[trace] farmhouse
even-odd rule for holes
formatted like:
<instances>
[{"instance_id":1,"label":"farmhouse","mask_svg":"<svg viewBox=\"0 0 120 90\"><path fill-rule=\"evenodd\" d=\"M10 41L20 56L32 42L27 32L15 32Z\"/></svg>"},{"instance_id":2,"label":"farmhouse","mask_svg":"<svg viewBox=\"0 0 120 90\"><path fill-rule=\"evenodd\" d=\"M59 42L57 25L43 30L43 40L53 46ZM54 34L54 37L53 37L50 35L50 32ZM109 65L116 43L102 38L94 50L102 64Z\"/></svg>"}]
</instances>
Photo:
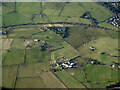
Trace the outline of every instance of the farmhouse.
<instances>
[{"instance_id":1,"label":"farmhouse","mask_svg":"<svg viewBox=\"0 0 120 90\"><path fill-rule=\"evenodd\" d=\"M90 46L90 49L93 51L97 48Z\"/></svg>"},{"instance_id":2,"label":"farmhouse","mask_svg":"<svg viewBox=\"0 0 120 90\"><path fill-rule=\"evenodd\" d=\"M37 39L34 39L34 42L39 42L41 40Z\"/></svg>"}]
</instances>

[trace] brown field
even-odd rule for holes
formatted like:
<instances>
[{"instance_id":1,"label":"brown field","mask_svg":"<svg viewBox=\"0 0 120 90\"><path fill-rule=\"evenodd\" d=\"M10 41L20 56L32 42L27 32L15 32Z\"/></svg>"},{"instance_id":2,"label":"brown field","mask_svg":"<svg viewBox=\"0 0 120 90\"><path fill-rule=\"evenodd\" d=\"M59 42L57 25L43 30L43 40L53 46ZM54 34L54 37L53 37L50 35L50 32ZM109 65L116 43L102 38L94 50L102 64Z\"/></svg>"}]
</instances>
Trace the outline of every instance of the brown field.
<instances>
[{"instance_id":1,"label":"brown field","mask_svg":"<svg viewBox=\"0 0 120 90\"><path fill-rule=\"evenodd\" d=\"M2 49L9 49L10 47L11 42L12 44L13 39L2 39Z\"/></svg>"},{"instance_id":2,"label":"brown field","mask_svg":"<svg viewBox=\"0 0 120 90\"><path fill-rule=\"evenodd\" d=\"M66 88L59 80L59 78L58 80L56 76L53 76L55 75L50 72L43 72L45 73L41 73L40 75L44 82L48 88Z\"/></svg>"}]
</instances>

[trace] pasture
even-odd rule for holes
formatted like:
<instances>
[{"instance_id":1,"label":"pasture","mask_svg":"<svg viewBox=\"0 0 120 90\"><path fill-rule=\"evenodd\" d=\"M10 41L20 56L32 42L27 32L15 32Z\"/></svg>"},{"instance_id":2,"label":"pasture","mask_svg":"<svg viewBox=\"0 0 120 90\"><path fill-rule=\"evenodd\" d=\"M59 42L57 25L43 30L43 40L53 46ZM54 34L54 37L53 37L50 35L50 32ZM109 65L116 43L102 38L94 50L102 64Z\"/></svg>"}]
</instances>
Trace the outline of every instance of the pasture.
<instances>
[{"instance_id":1,"label":"pasture","mask_svg":"<svg viewBox=\"0 0 120 90\"><path fill-rule=\"evenodd\" d=\"M30 77L26 78L22 77L24 78L18 78L16 85L15 89L16 88L46 88L45 84L44 84L42 79L38 77L28 78Z\"/></svg>"},{"instance_id":2,"label":"pasture","mask_svg":"<svg viewBox=\"0 0 120 90\"><path fill-rule=\"evenodd\" d=\"M62 44L64 48L53 51L54 53L55 51L54 57L55 55L55 59L57 59L57 57L62 56L66 58L68 60L69 60L78 56L79 56L78 52L71 46L66 42L64 41L59 44Z\"/></svg>"},{"instance_id":3,"label":"pasture","mask_svg":"<svg viewBox=\"0 0 120 90\"><path fill-rule=\"evenodd\" d=\"M24 40L25 39L13 39L13 41L10 47L12 49L25 49Z\"/></svg>"},{"instance_id":4,"label":"pasture","mask_svg":"<svg viewBox=\"0 0 120 90\"><path fill-rule=\"evenodd\" d=\"M27 39L25 38L29 39L28 38L30 39L31 38L33 34L37 34L41 32L41 30L40 29L32 28L14 28L16 29L12 29L8 31L8 36L9 38L20 39Z\"/></svg>"},{"instance_id":5,"label":"pasture","mask_svg":"<svg viewBox=\"0 0 120 90\"><path fill-rule=\"evenodd\" d=\"M91 16L97 20L98 22L101 21L102 21L112 16L113 14L109 9L102 6L94 2L85 3L83 2L79 2L79 5L86 11L90 12Z\"/></svg>"},{"instance_id":6,"label":"pasture","mask_svg":"<svg viewBox=\"0 0 120 90\"><path fill-rule=\"evenodd\" d=\"M84 26L75 26L73 27L69 27L68 32L67 30L68 34L68 35L65 39L68 43L69 41L69 44L73 46L73 47L77 49L79 47L83 45L87 42L89 42L93 40L98 38L99 37L107 37L108 35L108 37L110 36L105 33L107 32L102 29L95 28L89 27L85 28Z\"/></svg>"},{"instance_id":7,"label":"pasture","mask_svg":"<svg viewBox=\"0 0 120 90\"><path fill-rule=\"evenodd\" d=\"M60 80L69 88L86 88L78 81L65 71L58 71L56 72L55 73Z\"/></svg>"},{"instance_id":8,"label":"pasture","mask_svg":"<svg viewBox=\"0 0 120 90\"><path fill-rule=\"evenodd\" d=\"M44 71L49 70L49 63L35 63L37 64L33 64L21 65L19 68L18 77L35 77L40 76L38 75Z\"/></svg>"},{"instance_id":9,"label":"pasture","mask_svg":"<svg viewBox=\"0 0 120 90\"><path fill-rule=\"evenodd\" d=\"M86 64L84 68L87 75L87 80L91 82L89 83L96 83L94 82L99 83L104 83L110 81L116 81L117 83L116 79L118 76L118 71L114 70L115 69L112 70L111 68L101 65L93 65L87 64L87 66ZM116 75L113 75L114 74Z\"/></svg>"},{"instance_id":10,"label":"pasture","mask_svg":"<svg viewBox=\"0 0 120 90\"><path fill-rule=\"evenodd\" d=\"M11 49L13 50L9 50L6 55L6 57L3 63L3 65L8 65L19 64L23 64L24 62L24 50L15 50Z\"/></svg>"},{"instance_id":11,"label":"pasture","mask_svg":"<svg viewBox=\"0 0 120 90\"><path fill-rule=\"evenodd\" d=\"M44 72L40 74L40 76L45 84L48 88L67 88L63 85L65 84L62 84L60 80L55 76L53 76L55 75L50 72Z\"/></svg>"},{"instance_id":12,"label":"pasture","mask_svg":"<svg viewBox=\"0 0 120 90\"><path fill-rule=\"evenodd\" d=\"M8 66L6 67L2 67L2 86L5 88L14 88L15 81L16 77L17 70L17 66Z\"/></svg>"},{"instance_id":13,"label":"pasture","mask_svg":"<svg viewBox=\"0 0 120 90\"><path fill-rule=\"evenodd\" d=\"M118 31L119 30L118 27L117 27L105 22L101 23L98 24L98 25L103 27L112 29Z\"/></svg>"},{"instance_id":14,"label":"pasture","mask_svg":"<svg viewBox=\"0 0 120 90\"><path fill-rule=\"evenodd\" d=\"M50 53L46 51L40 51L40 49L30 49L28 50L27 48L26 53L26 63L29 64L33 63L31 64L36 63L44 63L49 62L50 58Z\"/></svg>"},{"instance_id":15,"label":"pasture","mask_svg":"<svg viewBox=\"0 0 120 90\"><path fill-rule=\"evenodd\" d=\"M86 57L91 57L93 59L97 59L97 60L102 62L108 65L111 65L113 61L118 62L118 57L111 57L114 56L118 56L118 39L113 39L109 37L105 38L107 37L103 37L99 38L90 42L87 44L83 46L82 46L78 49L81 55L85 56ZM96 50L94 51L92 51L88 48L91 46L92 46L96 48ZM104 52L106 54L100 54Z\"/></svg>"}]
</instances>

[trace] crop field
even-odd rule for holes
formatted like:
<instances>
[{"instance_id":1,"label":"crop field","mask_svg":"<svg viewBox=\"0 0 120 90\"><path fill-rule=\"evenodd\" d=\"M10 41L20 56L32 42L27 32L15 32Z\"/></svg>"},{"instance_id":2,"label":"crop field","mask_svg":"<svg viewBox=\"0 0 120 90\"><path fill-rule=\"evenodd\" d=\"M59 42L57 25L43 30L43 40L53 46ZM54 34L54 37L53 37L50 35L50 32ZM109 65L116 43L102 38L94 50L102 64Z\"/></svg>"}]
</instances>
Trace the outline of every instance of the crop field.
<instances>
[{"instance_id":1,"label":"crop field","mask_svg":"<svg viewBox=\"0 0 120 90\"><path fill-rule=\"evenodd\" d=\"M101 37L101 38L96 39L96 40L90 42L86 45L83 46L79 48L79 53L80 51L81 55L88 57L90 57L94 59L96 59L104 63L109 65L112 64L113 61L118 62L118 57L111 57L114 56L118 56L118 39L114 39ZM96 50L94 51L92 51L88 48L91 46L92 46L96 48ZM106 54L101 54L103 52Z\"/></svg>"},{"instance_id":2,"label":"crop field","mask_svg":"<svg viewBox=\"0 0 120 90\"><path fill-rule=\"evenodd\" d=\"M2 80L3 78L2 83L3 87L14 88L15 79L16 79L17 66L9 66L5 67L2 67Z\"/></svg>"},{"instance_id":3,"label":"crop field","mask_svg":"<svg viewBox=\"0 0 120 90\"><path fill-rule=\"evenodd\" d=\"M43 80L43 81L48 88L66 88L57 77L56 79L56 76L53 76L55 75L50 72L43 72L45 73L41 73L40 76Z\"/></svg>"},{"instance_id":4,"label":"crop field","mask_svg":"<svg viewBox=\"0 0 120 90\"><path fill-rule=\"evenodd\" d=\"M26 53L26 63L30 63L28 64L33 63L45 63L49 61L50 59L50 53L46 51L41 51L38 49L30 49L32 50L27 50Z\"/></svg>"},{"instance_id":5,"label":"crop field","mask_svg":"<svg viewBox=\"0 0 120 90\"><path fill-rule=\"evenodd\" d=\"M9 49L10 47L11 42L12 44L13 39L2 39L2 49Z\"/></svg>"},{"instance_id":6,"label":"crop field","mask_svg":"<svg viewBox=\"0 0 120 90\"><path fill-rule=\"evenodd\" d=\"M6 55L6 57L3 63L3 65L7 65L20 64L24 63L24 50L15 50L12 49L11 51L10 49Z\"/></svg>"},{"instance_id":7,"label":"crop field","mask_svg":"<svg viewBox=\"0 0 120 90\"><path fill-rule=\"evenodd\" d=\"M74 48L77 48L83 45L87 42L91 42L90 41L98 38L99 37L104 37L109 36L105 33L107 32L101 29L93 28L90 27L86 28L85 28L82 26L75 26L73 27L69 27L68 33L68 37L65 38L65 40L69 42Z\"/></svg>"},{"instance_id":8,"label":"crop field","mask_svg":"<svg viewBox=\"0 0 120 90\"><path fill-rule=\"evenodd\" d=\"M27 77L29 78L18 78L18 80L16 84L16 87L14 88L46 88L45 84L44 84L42 79L38 77L31 78Z\"/></svg>"},{"instance_id":9,"label":"crop field","mask_svg":"<svg viewBox=\"0 0 120 90\"><path fill-rule=\"evenodd\" d=\"M59 72L55 72L55 73L60 80L69 88L75 87L76 88L85 88L80 82L75 79L65 71L57 71Z\"/></svg>"}]
</instances>

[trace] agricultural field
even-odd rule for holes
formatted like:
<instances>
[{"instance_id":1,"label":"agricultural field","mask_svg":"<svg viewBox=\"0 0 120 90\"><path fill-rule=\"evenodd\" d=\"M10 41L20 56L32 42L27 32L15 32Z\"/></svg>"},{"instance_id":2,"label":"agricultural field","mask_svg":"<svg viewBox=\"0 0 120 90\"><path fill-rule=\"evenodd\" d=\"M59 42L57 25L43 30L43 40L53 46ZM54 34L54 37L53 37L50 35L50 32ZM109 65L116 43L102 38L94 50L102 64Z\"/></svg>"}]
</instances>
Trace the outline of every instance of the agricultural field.
<instances>
[{"instance_id":1,"label":"agricultural field","mask_svg":"<svg viewBox=\"0 0 120 90\"><path fill-rule=\"evenodd\" d=\"M2 80L3 78L2 83L3 87L12 88L14 88L15 79L16 79L17 66L9 66L7 67L2 67Z\"/></svg>"},{"instance_id":2,"label":"agricultural field","mask_svg":"<svg viewBox=\"0 0 120 90\"><path fill-rule=\"evenodd\" d=\"M63 85L65 84L61 84L63 83L58 79L57 78L55 75L50 72L43 72L45 73L41 73L40 75L44 82L48 88L67 88Z\"/></svg>"},{"instance_id":3,"label":"agricultural field","mask_svg":"<svg viewBox=\"0 0 120 90\"><path fill-rule=\"evenodd\" d=\"M107 86L113 86L120 82L119 75L120 64L117 59L120 57L119 53L120 49L118 44L119 36L118 27L109 23L109 18L112 21L119 20L117 13L119 10L113 10L108 3L100 2L102 3L96 2L36 2L2 2L2 30L0 34L2 38L0 48L2 55L2 59L1 57L2 64L0 67L2 70L2 87L0 82L0 87L9 89L10 88L16 89L19 88L67 88L72 89L76 88L85 89L89 89L94 88L92 89L100 88L107 89ZM114 5L116 3L111 3ZM108 22L105 21L108 20Z\"/></svg>"},{"instance_id":4,"label":"agricultural field","mask_svg":"<svg viewBox=\"0 0 120 90\"><path fill-rule=\"evenodd\" d=\"M96 39L100 37L108 37L110 36L106 33L107 32L102 29L87 27L88 28L81 26L76 26L72 27L69 27L68 32L67 30L68 34L68 36L64 39L71 44L74 48L78 48L83 45L87 42L88 43L91 41Z\"/></svg>"},{"instance_id":5,"label":"agricultural field","mask_svg":"<svg viewBox=\"0 0 120 90\"><path fill-rule=\"evenodd\" d=\"M118 74L119 72L115 70L108 67L103 66L99 65L100 66L96 65L95 66L91 65L88 65L90 64L86 65L85 64L84 70L85 68L85 72L87 75L87 80L88 80L90 84L95 83L100 83L101 84L109 81L118 82Z\"/></svg>"},{"instance_id":6,"label":"agricultural field","mask_svg":"<svg viewBox=\"0 0 120 90\"><path fill-rule=\"evenodd\" d=\"M106 64L111 65L113 61L118 62L118 57L114 57L114 56L118 56L118 39L113 39L109 37L110 38L102 37L100 38L99 38L90 42L87 44L83 46L78 49L81 54L82 55L88 57L92 57L90 58L96 59ZM92 46L96 48L96 50L94 51L92 51L88 48L91 46ZM101 54L101 53L105 53L106 54Z\"/></svg>"},{"instance_id":7,"label":"agricultural field","mask_svg":"<svg viewBox=\"0 0 120 90\"><path fill-rule=\"evenodd\" d=\"M69 88L75 87L78 88L86 88L78 81L65 71L58 71L60 72L55 72L55 73L60 80Z\"/></svg>"},{"instance_id":8,"label":"agricultural field","mask_svg":"<svg viewBox=\"0 0 120 90\"><path fill-rule=\"evenodd\" d=\"M46 88L45 84L44 84L42 79L38 77L36 78L37 77L29 78L30 77L26 78L22 77L24 78L18 78L18 80L16 84L16 87L14 88L22 88L20 87L25 88Z\"/></svg>"}]
</instances>

